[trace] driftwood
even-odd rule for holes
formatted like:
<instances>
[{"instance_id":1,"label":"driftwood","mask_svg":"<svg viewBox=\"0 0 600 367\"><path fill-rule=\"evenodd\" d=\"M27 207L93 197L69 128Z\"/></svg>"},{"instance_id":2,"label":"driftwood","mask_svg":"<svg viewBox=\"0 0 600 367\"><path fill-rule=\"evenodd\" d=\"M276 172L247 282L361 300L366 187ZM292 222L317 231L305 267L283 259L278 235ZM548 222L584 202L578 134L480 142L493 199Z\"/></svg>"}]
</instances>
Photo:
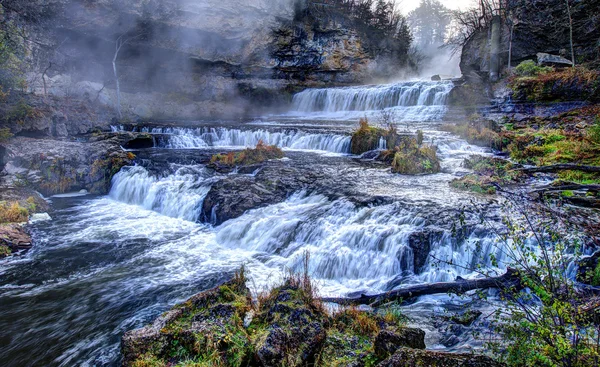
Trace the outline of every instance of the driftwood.
<instances>
[{"instance_id":1,"label":"driftwood","mask_svg":"<svg viewBox=\"0 0 600 367\"><path fill-rule=\"evenodd\" d=\"M543 166L535 167L514 169L517 171L527 173L550 173L560 171L569 170L580 171L588 173L600 173L600 166L579 165L573 164L556 164L554 165Z\"/></svg>"},{"instance_id":2,"label":"driftwood","mask_svg":"<svg viewBox=\"0 0 600 367\"><path fill-rule=\"evenodd\" d=\"M600 191L600 185L596 184L587 185L577 184L564 184L566 185L546 186L530 191L534 193L540 192L555 191L564 191L568 190L575 191L583 191L581 190L590 191Z\"/></svg>"},{"instance_id":3,"label":"driftwood","mask_svg":"<svg viewBox=\"0 0 600 367\"><path fill-rule=\"evenodd\" d=\"M420 296L446 293L463 294L471 290L495 288L504 289L521 285L517 270L509 268L505 274L501 276L472 280L467 280L459 278L454 282L424 284L391 291L386 293L373 295L362 295L357 298L322 298L322 302L336 303L342 305L369 305L376 307L388 302L398 300L406 300Z\"/></svg>"}]
</instances>

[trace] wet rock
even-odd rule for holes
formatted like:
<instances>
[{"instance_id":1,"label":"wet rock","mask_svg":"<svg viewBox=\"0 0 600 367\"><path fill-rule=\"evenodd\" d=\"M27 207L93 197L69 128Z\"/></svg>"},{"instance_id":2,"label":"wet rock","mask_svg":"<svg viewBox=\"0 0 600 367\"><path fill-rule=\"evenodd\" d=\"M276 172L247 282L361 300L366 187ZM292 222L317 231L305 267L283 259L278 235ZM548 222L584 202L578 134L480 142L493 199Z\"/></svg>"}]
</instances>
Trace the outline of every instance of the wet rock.
<instances>
[{"instance_id":1,"label":"wet rock","mask_svg":"<svg viewBox=\"0 0 600 367\"><path fill-rule=\"evenodd\" d=\"M448 321L457 324L465 326L471 326L482 314L482 312L478 310L469 310L461 314L458 314L447 317L443 317Z\"/></svg>"},{"instance_id":2,"label":"wet rock","mask_svg":"<svg viewBox=\"0 0 600 367\"><path fill-rule=\"evenodd\" d=\"M503 367L504 365L485 356L479 356L468 354L456 354L401 348L394 355L377 365L379 367L397 367L416 366L439 367Z\"/></svg>"},{"instance_id":3,"label":"wet rock","mask_svg":"<svg viewBox=\"0 0 600 367\"><path fill-rule=\"evenodd\" d=\"M438 230L427 230L413 233L409 236L408 243L413 252L413 260L414 272L419 275L427 261L432 248L433 241L440 238L443 234L443 232Z\"/></svg>"},{"instance_id":4,"label":"wet rock","mask_svg":"<svg viewBox=\"0 0 600 367\"><path fill-rule=\"evenodd\" d=\"M403 328L396 331L384 330L379 333L375 339L374 344L374 348L376 355L382 358L386 358L396 352L399 348L404 347L419 349L426 349L425 340L425 333L423 330L410 328Z\"/></svg>"},{"instance_id":5,"label":"wet rock","mask_svg":"<svg viewBox=\"0 0 600 367\"><path fill-rule=\"evenodd\" d=\"M442 79L440 75L435 75L431 77L431 80L434 81L441 81Z\"/></svg>"},{"instance_id":6,"label":"wet rock","mask_svg":"<svg viewBox=\"0 0 600 367\"><path fill-rule=\"evenodd\" d=\"M29 250L32 246L32 238L26 230L23 225L15 223L10 224L0 224L0 245L10 249L12 254L23 250Z\"/></svg>"},{"instance_id":7,"label":"wet rock","mask_svg":"<svg viewBox=\"0 0 600 367\"><path fill-rule=\"evenodd\" d=\"M154 138L149 134L141 134L126 142L123 146L126 149L145 149L154 147Z\"/></svg>"},{"instance_id":8,"label":"wet rock","mask_svg":"<svg viewBox=\"0 0 600 367\"><path fill-rule=\"evenodd\" d=\"M231 175L213 184L203 203L201 218L205 221L217 225L221 224L230 219L236 218L244 214L247 210L259 208L278 203L284 201L290 195L298 191L309 188L317 181L318 175L313 172L298 169L291 167L282 167L264 166L259 170L259 166L252 166L253 171L260 170L255 176L241 173L237 175Z\"/></svg>"}]
</instances>

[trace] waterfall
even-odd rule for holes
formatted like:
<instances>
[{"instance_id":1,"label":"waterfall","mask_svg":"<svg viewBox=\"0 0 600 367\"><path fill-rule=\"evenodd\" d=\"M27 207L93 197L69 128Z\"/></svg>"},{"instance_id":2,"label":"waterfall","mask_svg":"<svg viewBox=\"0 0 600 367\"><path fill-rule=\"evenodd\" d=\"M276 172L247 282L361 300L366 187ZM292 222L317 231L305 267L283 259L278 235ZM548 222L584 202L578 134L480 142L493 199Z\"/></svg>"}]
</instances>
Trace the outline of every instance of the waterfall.
<instances>
[{"instance_id":1,"label":"waterfall","mask_svg":"<svg viewBox=\"0 0 600 367\"><path fill-rule=\"evenodd\" d=\"M201 211L203 201L210 188L210 184L214 182L202 166L181 166L172 174L162 177L155 177L142 166L125 167L113 177L112 186L109 196L115 200L126 203L140 206L167 216L192 221L198 221Z\"/></svg>"},{"instance_id":2,"label":"waterfall","mask_svg":"<svg viewBox=\"0 0 600 367\"><path fill-rule=\"evenodd\" d=\"M281 148L300 150L315 150L346 154L350 152L351 136L321 133L309 133L297 130L289 130L274 132L262 129L256 130L247 130L206 127L199 128L144 128L140 131L157 135L157 147L169 149L191 149L216 147L220 148L241 147L255 147L260 140L269 145L275 145ZM123 128L114 126L112 131L118 131Z\"/></svg>"},{"instance_id":3,"label":"waterfall","mask_svg":"<svg viewBox=\"0 0 600 367\"><path fill-rule=\"evenodd\" d=\"M393 84L353 87L318 89L308 89L293 96L293 109L297 112L307 114L324 114L332 117L336 116L363 115L370 111L392 110L400 121L419 121L436 120L442 117L446 110L447 98L454 85L451 81L440 82L422 81L413 81Z\"/></svg>"},{"instance_id":4,"label":"waterfall","mask_svg":"<svg viewBox=\"0 0 600 367\"><path fill-rule=\"evenodd\" d=\"M457 275L465 275L465 271L456 266L436 264L428 258L423 269L415 269L415 257L409 241L410 234L423 230L425 219L412 210L404 207L397 203L375 207L358 207L344 199L332 202L323 196L297 193L283 203L251 211L241 217L225 223L217 229L217 243L230 248L276 255L284 266L300 270L302 253L307 250L311 253L311 274L319 279L326 279L350 284L368 280L371 288L385 289L390 281L401 274L412 274L416 282L453 281ZM480 237L481 233L475 233L466 241L459 241L448 231L431 242L431 251L437 258L451 260L456 264L467 267L475 263L482 262L492 267L489 259L492 252L501 261L502 253L497 251L492 238Z\"/></svg>"}]
</instances>

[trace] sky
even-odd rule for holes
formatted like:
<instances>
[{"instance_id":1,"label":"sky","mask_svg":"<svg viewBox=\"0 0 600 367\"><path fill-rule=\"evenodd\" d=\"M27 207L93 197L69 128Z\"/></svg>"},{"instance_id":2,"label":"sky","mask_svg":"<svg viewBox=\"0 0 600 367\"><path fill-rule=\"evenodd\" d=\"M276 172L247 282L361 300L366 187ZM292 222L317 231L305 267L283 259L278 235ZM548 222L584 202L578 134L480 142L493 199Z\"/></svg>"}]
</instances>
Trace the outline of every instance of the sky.
<instances>
[{"instance_id":1,"label":"sky","mask_svg":"<svg viewBox=\"0 0 600 367\"><path fill-rule=\"evenodd\" d=\"M474 0L439 0L446 6L452 9L456 9L468 7L473 4ZM403 13L407 13L412 10L419 6L420 0L396 0L397 3L400 4Z\"/></svg>"}]
</instances>

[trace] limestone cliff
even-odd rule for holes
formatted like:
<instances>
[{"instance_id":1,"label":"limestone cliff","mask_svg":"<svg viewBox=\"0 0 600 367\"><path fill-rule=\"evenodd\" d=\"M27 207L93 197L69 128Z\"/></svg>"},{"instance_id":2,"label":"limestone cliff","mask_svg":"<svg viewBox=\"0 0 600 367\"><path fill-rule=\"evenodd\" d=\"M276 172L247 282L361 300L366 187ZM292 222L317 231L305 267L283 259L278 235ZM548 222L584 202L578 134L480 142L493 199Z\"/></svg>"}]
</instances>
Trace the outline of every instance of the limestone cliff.
<instances>
[{"instance_id":1,"label":"limestone cliff","mask_svg":"<svg viewBox=\"0 0 600 367\"><path fill-rule=\"evenodd\" d=\"M112 108L117 104L116 81L112 64L115 59L120 83L122 115L132 118L155 119L199 119L221 117L238 117L257 112L256 105L278 105L289 100L289 92L299 87L315 85L357 83L368 79L380 60L381 53L370 45L366 37L350 25L334 21L316 23L314 18L297 19L298 7L305 6L305 2L294 0L169 0L165 1L151 0L52 0L28 2L9 0L4 7L8 13L25 14L29 50L27 82L29 89L37 94L79 98ZM122 48L117 52L118 40L122 41Z\"/></svg>"}]
</instances>

